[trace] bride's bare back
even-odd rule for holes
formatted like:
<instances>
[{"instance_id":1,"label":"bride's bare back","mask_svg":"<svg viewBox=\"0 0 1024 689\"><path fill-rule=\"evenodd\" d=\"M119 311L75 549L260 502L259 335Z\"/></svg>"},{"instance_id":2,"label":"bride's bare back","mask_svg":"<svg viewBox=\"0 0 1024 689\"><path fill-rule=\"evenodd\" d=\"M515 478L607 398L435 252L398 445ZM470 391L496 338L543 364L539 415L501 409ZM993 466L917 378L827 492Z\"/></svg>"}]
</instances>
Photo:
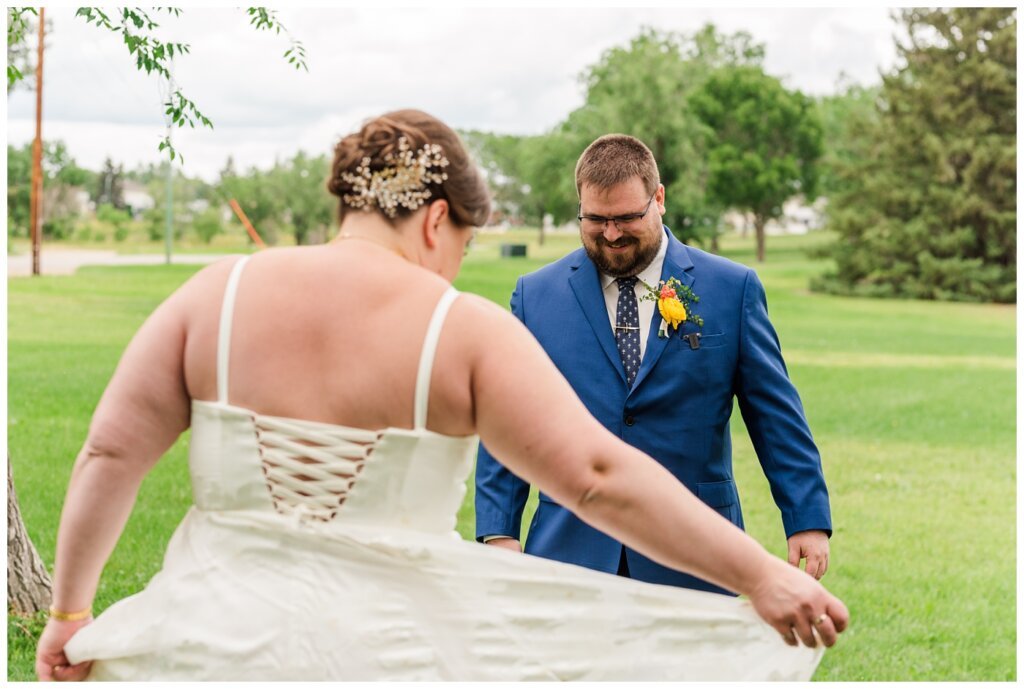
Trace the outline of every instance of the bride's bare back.
<instances>
[{"instance_id":1,"label":"bride's bare back","mask_svg":"<svg viewBox=\"0 0 1024 689\"><path fill-rule=\"evenodd\" d=\"M271 250L252 257L241 278L236 297L230 356L230 402L264 414L325 422L359 428L412 427L415 378L423 339L431 313L449 284L380 246L356 239L324 246ZM184 369L186 388L191 399L216 399L216 355L220 300L233 261L224 261L200 276L183 297L186 322ZM456 303L450 322L443 330L435 367L428 428L449 435L473 434L469 371L456 332L463 305Z\"/></svg>"}]
</instances>

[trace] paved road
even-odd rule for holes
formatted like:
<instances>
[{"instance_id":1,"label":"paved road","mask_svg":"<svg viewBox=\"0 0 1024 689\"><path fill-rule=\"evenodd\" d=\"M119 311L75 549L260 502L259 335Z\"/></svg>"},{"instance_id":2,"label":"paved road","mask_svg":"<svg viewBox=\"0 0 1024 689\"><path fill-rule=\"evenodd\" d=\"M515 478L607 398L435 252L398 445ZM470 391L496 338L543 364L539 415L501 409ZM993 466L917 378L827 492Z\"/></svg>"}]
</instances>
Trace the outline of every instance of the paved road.
<instances>
[{"instance_id":1,"label":"paved road","mask_svg":"<svg viewBox=\"0 0 1024 689\"><path fill-rule=\"evenodd\" d=\"M166 257L162 254L119 255L116 251L93 250L65 250L61 249L49 250L44 249L39 257L42 275L71 275L80 267L87 265L163 265ZM8 256L7 265L8 277L25 277L31 275L31 254ZM172 263L177 264L207 264L224 257L226 254L181 254L172 256Z\"/></svg>"}]
</instances>

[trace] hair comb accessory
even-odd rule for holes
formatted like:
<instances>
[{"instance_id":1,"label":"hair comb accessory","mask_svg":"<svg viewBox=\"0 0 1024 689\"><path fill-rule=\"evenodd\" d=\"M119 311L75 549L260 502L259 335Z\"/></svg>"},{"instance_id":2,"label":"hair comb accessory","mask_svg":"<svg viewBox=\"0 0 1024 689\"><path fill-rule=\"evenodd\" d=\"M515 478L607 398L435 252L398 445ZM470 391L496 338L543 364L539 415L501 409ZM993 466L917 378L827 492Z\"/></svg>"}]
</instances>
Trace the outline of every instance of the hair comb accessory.
<instances>
[{"instance_id":1,"label":"hair comb accessory","mask_svg":"<svg viewBox=\"0 0 1024 689\"><path fill-rule=\"evenodd\" d=\"M428 144L413 152L407 138L403 136L397 140L398 152L384 155L384 167L375 171L370 170L371 159L365 156L353 172L342 172L340 178L352 186L352 192L342 195L342 202L354 209L362 209L374 204L389 217L394 218L400 206L412 211L420 207L431 197L430 184L439 184L449 178L443 169L450 164L439 144Z\"/></svg>"}]
</instances>

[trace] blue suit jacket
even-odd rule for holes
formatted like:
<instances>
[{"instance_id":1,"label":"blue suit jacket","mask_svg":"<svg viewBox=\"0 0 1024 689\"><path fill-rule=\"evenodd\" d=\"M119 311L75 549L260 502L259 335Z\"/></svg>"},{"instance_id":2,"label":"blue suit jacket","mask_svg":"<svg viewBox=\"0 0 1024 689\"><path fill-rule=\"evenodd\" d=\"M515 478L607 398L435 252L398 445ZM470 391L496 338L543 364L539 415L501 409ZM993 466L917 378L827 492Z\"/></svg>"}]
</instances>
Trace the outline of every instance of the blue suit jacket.
<instances>
[{"instance_id":1,"label":"blue suit jacket","mask_svg":"<svg viewBox=\"0 0 1024 689\"><path fill-rule=\"evenodd\" d=\"M796 532L818 529L831 533L829 501L820 460L797 392L788 377L776 333L769 321L764 290L753 269L681 244L670 233L662 280L675 277L701 297L694 310L705 321L701 329L688 321L668 338L657 337L660 317L656 311L647 336L646 351L632 388L628 390L596 268L582 248L518 281L511 300L512 312L527 326L591 412L612 433L656 459L699 498L742 529L743 521L732 469L729 421L735 396L782 518L787 538ZM542 493L528 536L525 552L606 572L616 572L624 546L585 523ZM520 538L520 522L530 488L481 447L476 467L476 537L499 534ZM644 581L724 592L706 581L663 567L626 547L625 552L631 577ZM702 331L699 347L693 350L683 334Z\"/></svg>"}]
</instances>

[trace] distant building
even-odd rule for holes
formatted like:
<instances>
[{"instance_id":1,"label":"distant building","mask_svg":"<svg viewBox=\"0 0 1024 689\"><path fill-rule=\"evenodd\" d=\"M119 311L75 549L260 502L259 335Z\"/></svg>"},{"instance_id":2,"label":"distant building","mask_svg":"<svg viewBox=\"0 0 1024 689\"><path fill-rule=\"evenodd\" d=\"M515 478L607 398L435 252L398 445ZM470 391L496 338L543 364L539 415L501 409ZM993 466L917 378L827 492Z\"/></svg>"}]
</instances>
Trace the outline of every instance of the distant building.
<instances>
[{"instance_id":1,"label":"distant building","mask_svg":"<svg viewBox=\"0 0 1024 689\"><path fill-rule=\"evenodd\" d=\"M210 206L210 202L206 199L193 199L186 204L186 208L193 214L200 214L206 211Z\"/></svg>"},{"instance_id":2,"label":"distant building","mask_svg":"<svg viewBox=\"0 0 1024 689\"><path fill-rule=\"evenodd\" d=\"M768 222L765 229L767 235L804 234L810 231L820 229L824 223L824 210L827 200L823 197L818 198L813 204L808 205L802 197L798 196L790 199L784 204L782 217ZM723 222L737 232L744 234L754 232L754 222L752 214L731 210L723 214Z\"/></svg>"},{"instance_id":3,"label":"distant building","mask_svg":"<svg viewBox=\"0 0 1024 689\"><path fill-rule=\"evenodd\" d=\"M127 179L123 181L122 197L133 217L137 217L146 211L154 208L156 204L154 199L148 192L145 186L135 181Z\"/></svg>"},{"instance_id":4,"label":"distant building","mask_svg":"<svg viewBox=\"0 0 1024 689\"><path fill-rule=\"evenodd\" d=\"M74 213L81 216L95 211L95 204L92 200L90 195L83 187L73 187L71 207Z\"/></svg>"}]
</instances>

